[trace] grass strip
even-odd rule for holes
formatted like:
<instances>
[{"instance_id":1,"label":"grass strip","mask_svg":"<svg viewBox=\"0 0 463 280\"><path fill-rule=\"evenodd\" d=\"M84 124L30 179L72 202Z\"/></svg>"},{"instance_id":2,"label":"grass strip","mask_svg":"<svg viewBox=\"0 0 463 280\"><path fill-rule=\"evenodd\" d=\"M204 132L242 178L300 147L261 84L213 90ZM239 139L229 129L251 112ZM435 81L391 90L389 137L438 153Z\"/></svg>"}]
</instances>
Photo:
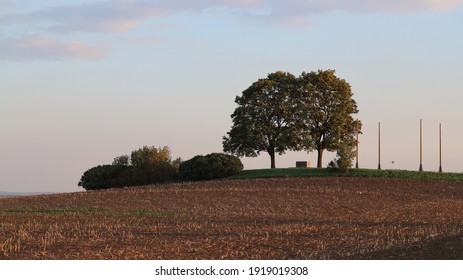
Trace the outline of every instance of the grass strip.
<instances>
[{"instance_id":1,"label":"grass strip","mask_svg":"<svg viewBox=\"0 0 463 280\"><path fill-rule=\"evenodd\" d=\"M413 179L435 180L459 182L463 182L463 174L461 173L424 172L404 170L386 170L364 169L351 169L346 173L338 172L332 169L324 168L279 168L275 169L267 169L245 170L235 175L227 178L230 179L245 179L268 178L295 177L321 177L325 176L336 177L356 177L379 178L390 178Z\"/></svg>"}]
</instances>

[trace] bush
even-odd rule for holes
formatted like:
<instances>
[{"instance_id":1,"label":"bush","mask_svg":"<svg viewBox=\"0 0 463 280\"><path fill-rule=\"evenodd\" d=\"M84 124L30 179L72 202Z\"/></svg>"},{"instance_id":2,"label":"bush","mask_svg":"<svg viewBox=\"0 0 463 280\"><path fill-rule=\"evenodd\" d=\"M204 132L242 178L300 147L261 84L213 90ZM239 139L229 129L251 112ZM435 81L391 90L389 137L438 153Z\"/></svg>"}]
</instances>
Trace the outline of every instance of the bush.
<instances>
[{"instance_id":1,"label":"bush","mask_svg":"<svg viewBox=\"0 0 463 280\"><path fill-rule=\"evenodd\" d=\"M118 188L133 185L133 169L131 166L117 165L100 165L87 170L82 176L78 185L82 187L86 190L91 190L113 188Z\"/></svg>"},{"instance_id":2,"label":"bush","mask_svg":"<svg viewBox=\"0 0 463 280\"><path fill-rule=\"evenodd\" d=\"M220 153L214 153L204 156L200 155L196 156L191 159L181 163L179 167L179 175L180 179L185 180L205 180L222 178L230 176L239 173L243 169L243 165L241 161L238 157L231 155Z\"/></svg>"},{"instance_id":3,"label":"bush","mask_svg":"<svg viewBox=\"0 0 463 280\"><path fill-rule=\"evenodd\" d=\"M177 168L173 165L167 162L163 162L155 165L146 166L142 167L133 166L133 185L144 185L162 183L168 182L177 179Z\"/></svg>"},{"instance_id":4,"label":"bush","mask_svg":"<svg viewBox=\"0 0 463 280\"><path fill-rule=\"evenodd\" d=\"M355 147L351 144L342 143L338 148L337 150L337 154L336 158L331 161L328 165L328 168L331 168L339 172L345 173L349 172L348 171L352 166L353 159L355 158Z\"/></svg>"},{"instance_id":5,"label":"bush","mask_svg":"<svg viewBox=\"0 0 463 280\"><path fill-rule=\"evenodd\" d=\"M161 183L175 180L178 176L178 165L182 160L179 158L172 162L169 147L166 146L161 148L151 147L146 146L132 152L130 158L127 154L114 158L112 165L100 165L87 170L83 175L78 185L87 190L91 190L113 188Z\"/></svg>"}]
</instances>

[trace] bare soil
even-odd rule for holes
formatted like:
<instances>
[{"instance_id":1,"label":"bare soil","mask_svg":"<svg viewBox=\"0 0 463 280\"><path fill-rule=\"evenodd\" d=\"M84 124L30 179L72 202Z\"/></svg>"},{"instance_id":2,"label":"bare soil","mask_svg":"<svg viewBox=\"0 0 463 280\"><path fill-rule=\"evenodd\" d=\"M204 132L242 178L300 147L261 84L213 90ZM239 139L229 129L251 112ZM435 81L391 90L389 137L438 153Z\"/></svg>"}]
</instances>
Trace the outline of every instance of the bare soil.
<instances>
[{"instance_id":1,"label":"bare soil","mask_svg":"<svg viewBox=\"0 0 463 280\"><path fill-rule=\"evenodd\" d=\"M463 184L454 182L371 178L325 178L295 178L234 180L188 183L65 194L8 198L0 199L0 259L463 259Z\"/></svg>"}]
</instances>

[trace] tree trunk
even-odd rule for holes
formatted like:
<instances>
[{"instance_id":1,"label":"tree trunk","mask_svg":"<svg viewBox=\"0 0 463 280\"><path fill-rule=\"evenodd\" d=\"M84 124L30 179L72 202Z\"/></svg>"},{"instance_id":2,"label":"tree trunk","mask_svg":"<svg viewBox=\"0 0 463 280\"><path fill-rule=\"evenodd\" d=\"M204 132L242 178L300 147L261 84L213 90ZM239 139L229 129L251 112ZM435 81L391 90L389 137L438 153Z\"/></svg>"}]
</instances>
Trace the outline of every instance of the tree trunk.
<instances>
[{"instance_id":1,"label":"tree trunk","mask_svg":"<svg viewBox=\"0 0 463 280\"><path fill-rule=\"evenodd\" d=\"M274 148L270 148L267 150L269 155L270 155L271 161L271 167L272 169L276 168L275 161L275 152Z\"/></svg>"},{"instance_id":2,"label":"tree trunk","mask_svg":"<svg viewBox=\"0 0 463 280\"><path fill-rule=\"evenodd\" d=\"M318 153L317 168L322 168L322 163L323 151L325 151L321 148L318 148Z\"/></svg>"}]
</instances>

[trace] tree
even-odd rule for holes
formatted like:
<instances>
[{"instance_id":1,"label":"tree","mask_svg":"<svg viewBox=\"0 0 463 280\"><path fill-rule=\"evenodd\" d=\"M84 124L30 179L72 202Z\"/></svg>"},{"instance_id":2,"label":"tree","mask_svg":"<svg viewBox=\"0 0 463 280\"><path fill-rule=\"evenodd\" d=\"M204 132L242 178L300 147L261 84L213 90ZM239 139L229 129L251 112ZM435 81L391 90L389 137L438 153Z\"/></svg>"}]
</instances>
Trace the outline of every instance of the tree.
<instances>
[{"instance_id":1,"label":"tree","mask_svg":"<svg viewBox=\"0 0 463 280\"><path fill-rule=\"evenodd\" d=\"M178 171L179 167L183 161L184 160L180 157L177 157L176 159L172 161L172 164Z\"/></svg>"},{"instance_id":2,"label":"tree","mask_svg":"<svg viewBox=\"0 0 463 280\"><path fill-rule=\"evenodd\" d=\"M347 134L340 142L337 148L336 153L336 158L329 163L328 167L333 168L340 172L346 173L352 166L355 155L355 148L356 144L354 139Z\"/></svg>"},{"instance_id":3,"label":"tree","mask_svg":"<svg viewBox=\"0 0 463 280\"><path fill-rule=\"evenodd\" d=\"M278 71L274 73L269 74L267 78L261 79L255 82L247 89L243 91L242 96L237 96L235 102L239 105L231 116L233 123L231 130L223 138L223 143L224 151L240 156L257 157L263 150L269 154L271 161L271 168L275 168L275 153L283 154L287 150L296 149L298 137L296 128L297 124L294 112L294 104L295 96L298 93L296 89L297 79L290 73Z\"/></svg>"},{"instance_id":4,"label":"tree","mask_svg":"<svg viewBox=\"0 0 463 280\"><path fill-rule=\"evenodd\" d=\"M166 146L157 148L153 146L152 147L144 146L144 147L131 152L131 161L134 171L134 181L138 184L149 184L167 181L174 179L176 175L177 171L176 167L172 165L171 154L170 148Z\"/></svg>"},{"instance_id":5,"label":"tree","mask_svg":"<svg viewBox=\"0 0 463 280\"><path fill-rule=\"evenodd\" d=\"M157 148L153 146L151 147L145 146L137 150L132 151L131 156L131 162L134 167L145 168L149 168L163 162L167 163L171 163L171 153L170 148L166 146Z\"/></svg>"},{"instance_id":6,"label":"tree","mask_svg":"<svg viewBox=\"0 0 463 280\"><path fill-rule=\"evenodd\" d=\"M308 151L316 150L318 154L317 167L322 167L322 159L324 150L335 151L341 149L344 153L346 148L352 147L352 143L355 143L355 138L356 125L361 130L361 122L354 119L352 115L358 113L358 109L351 90L351 86L344 80L336 77L334 70L319 70L318 72L302 73L298 80L301 100L299 112L302 129L300 139L302 148Z\"/></svg>"},{"instance_id":7,"label":"tree","mask_svg":"<svg viewBox=\"0 0 463 280\"><path fill-rule=\"evenodd\" d=\"M130 159L128 155L124 155L114 158L112 165L123 166L129 166L130 164Z\"/></svg>"}]
</instances>

